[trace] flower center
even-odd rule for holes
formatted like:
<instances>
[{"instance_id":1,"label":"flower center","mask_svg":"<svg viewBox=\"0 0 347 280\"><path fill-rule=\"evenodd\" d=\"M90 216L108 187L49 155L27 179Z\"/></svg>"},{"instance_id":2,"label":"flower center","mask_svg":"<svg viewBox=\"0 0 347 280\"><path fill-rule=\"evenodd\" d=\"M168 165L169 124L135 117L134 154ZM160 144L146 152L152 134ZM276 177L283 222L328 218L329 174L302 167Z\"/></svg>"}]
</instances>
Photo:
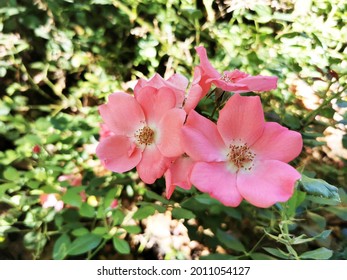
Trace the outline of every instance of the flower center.
<instances>
[{"instance_id":1,"label":"flower center","mask_svg":"<svg viewBox=\"0 0 347 280\"><path fill-rule=\"evenodd\" d=\"M228 83L236 83L240 80L245 78L249 76L250 75L237 69L231 72L229 71L225 71L222 76L221 74L220 80L222 80Z\"/></svg>"},{"instance_id":2,"label":"flower center","mask_svg":"<svg viewBox=\"0 0 347 280\"><path fill-rule=\"evenodd\" d=\"M251 151L249 147L245 144L239 143L241 144L230 144L229 147L229 151L227 155L227 156L229 160L234 166L238 170L242 169L247 170L251 170L253 166L253 161L256 155L256 154Z\"/></svg>"},{"instance_id":3,"label":"flower center","mask_svg":"<svg viewBox=\"0 0 347 280\"><path fill-rule=\"evenodd\" d=\"M228 76L227 74L223 74L220 78L220 80L224 81L228 83L231 83L232 81Z\"/></svg>"},{"instance_id":4,"label":"flower center","mask_svg":"<svg viewBox=\"0 0 347 280\"><path fill-rule=\"evenodd\" d=\"M135 133L135 137L137 141L138 144L143 145L141 144L147 145L151 145L154 141L154 132L150 127L146 126L142 127L144 128L138 129Z\"/></svg>"}]
</instances>

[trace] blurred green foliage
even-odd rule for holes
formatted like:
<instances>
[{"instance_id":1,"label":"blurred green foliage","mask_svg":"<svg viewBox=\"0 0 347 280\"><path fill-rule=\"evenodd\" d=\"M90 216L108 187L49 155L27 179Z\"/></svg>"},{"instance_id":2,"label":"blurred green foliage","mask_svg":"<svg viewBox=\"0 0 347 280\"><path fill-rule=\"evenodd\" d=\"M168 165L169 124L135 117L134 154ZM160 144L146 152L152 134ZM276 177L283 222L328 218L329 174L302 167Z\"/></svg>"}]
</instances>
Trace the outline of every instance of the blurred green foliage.
<instances>
[{"instance_id":1,"label":"blurred green foliage","mask_svg":"<svg viewBox=\"0 0 347 280\"><path fill-rule=\"evenodd\" d=\"M202 254L202 249L187 258L250 259L347 259L347 192L346 149L347 100L346 93L347 59L347 2L335 0L290 1L186 0L155 1L77 0L1 1L0 12L0 259L147 258L151 257L186 258L178 250L162 255L147 255L144 242L136 243L136 237L142 235L146 226L143 220L157 213L170 213L173 219L183 221L188 230L190 239L199 242L210 254ZM111 92L122 90L131 91L132 82L141 77L149 77L157 72L167 78L176 71L192 79L194 65L198 63L193 47L200 44L204 45L214 66L221 71L238 68L251 74L278 75L279 89L261 95L267 118L302 133L305 147L300 157L293 163L304 175L293 196L287 203L279 204L269 209L258 209L245 203L235 209L223 206L217 201L193 189L189 191L177 190L169 202L163 197L164 183L161 179L152 186L144 186L135 173L112 174L104 169L94 154L99 135L100 118L96 109ZM43 194L53 194L56 200L64 202L64 210L58 211L52 207L42 208ZM200 112L210 114L213 109L213 99L204 99L199 106ZM335 137L331 145L328 140L331 135Z\"/></svg>"}]
</instances>

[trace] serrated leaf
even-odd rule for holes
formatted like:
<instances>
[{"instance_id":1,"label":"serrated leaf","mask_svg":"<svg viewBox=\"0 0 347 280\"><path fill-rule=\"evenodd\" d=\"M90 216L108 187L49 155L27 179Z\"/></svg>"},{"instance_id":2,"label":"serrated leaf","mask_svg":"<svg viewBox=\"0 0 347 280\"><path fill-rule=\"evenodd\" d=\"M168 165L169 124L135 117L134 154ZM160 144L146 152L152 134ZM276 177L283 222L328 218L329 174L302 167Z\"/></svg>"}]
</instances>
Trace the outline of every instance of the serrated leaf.
<instances>
[{"instance_id":1,"label":"serrated leaf","mask_svg":"<svg viewBox=\"0 0 347 280\"><path fill-rule=\"evenodd\" d=\"M113 237L113 243L115 250L121 254L129 254L130 252L130 247L127 241L124 240L117 237Z\"/></svg>"},{"instance_id":2,"label":"serrated leaf","mask_svg":"<svg viewBox=\"0 0 347 280\"><path fill-rule=\"evenodd\" d=\"M307 193L307 197L306 198L312 201L317 203L324 204L335 205L340 203L341 202L340 197L338 192L338 188L332 185L321 179L317 179L308 177L304 175L302 175L302 177L300 181L300 186L302 190L303 191Z\"/></svg>"},{"instance_id":3,"label":"serrated leaf","mask_svg":"<svg viewBox=\"0 0 347 280\"><path fill-rule=\"evenodd\" d=\"M60 236L56 241L53 248L53 259L56 260L62 260L67 256L68 252L68 248L70 247L71 243L69 236L66 234L64 234Z\"/></svg>"},{"instance_id":4,"label":"serrated leaf","mask_svg":"<svg viewBox=\"0 0 347 280\"><path fill-rule=\"evenodd\" d=\"M68 255L79 255L87 252L97 247L100 243L102 239L101 237L90 233L76 238L71 244L71 245L68 251Z\"/></svg>"},{"instance_id":5,"label":"serrated leaf","mask_svg":"<svg viewBox=\"0 0 347 280\"><path fill-rule=\"evenodd\" d=\"M178 219L191 219L195 218L195 214L191 211L186 209L180 208L175 208L172 210L172 214L173 218Z\"/></svg>"},{"instance_id":6,"label":"serrated leaf","mask_svg":"<svg viewBox=\"0 0 347 280\"><path fill-rule=\"evenodd\" d=\"M243 244L236 238L232 235L222 230L218 229L217 228L216 236L219 241L226 247L235 251L243 252L247 251L246 250Z\"/></svg>"},{"instance_id":7,"label":"serrated leaf","mask_svg":"<svg viewBox=\"0 0 347 280\"><path fill-rule=\"evenodd\" d=\"M331 258L333 254L333 251L323 247L315 250L309 251L302 254L300 256L301 259L308 259L323 260L327 260Z\"/></svg>"},{"instance_id":8,"label":"serrated leaf","mask_svg":"<svg viewBox=\"0 0 347 280\"><path fill-rule=\"evenodd\" d=\"M136 211L134 215L133 214L133 219L140 220L144 219L154 214L156 210L155 207L154 207L150 205L145 205L147 206L142 207Z\"/></svg>"}]
</instances>

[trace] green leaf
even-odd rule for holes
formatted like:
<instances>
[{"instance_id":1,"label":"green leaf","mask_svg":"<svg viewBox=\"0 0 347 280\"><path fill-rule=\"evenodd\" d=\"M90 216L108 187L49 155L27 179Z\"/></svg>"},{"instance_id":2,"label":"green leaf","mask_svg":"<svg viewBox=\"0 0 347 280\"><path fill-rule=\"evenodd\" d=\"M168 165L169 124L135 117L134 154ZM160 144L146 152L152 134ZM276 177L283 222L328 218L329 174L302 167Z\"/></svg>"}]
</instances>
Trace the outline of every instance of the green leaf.
<instances>
[{"instance_id":1,"label":"green leaf","mask_svg":"<svg viewBox=\"0 0 347 280\"><path fill-rule=\"evenodd\" d=\"M147 218L147 217L152 215L156 212L155 207L154 207L150 205L145 205L147 206L142 207L137 210L133 216L133 219L137 220L141 220Z\"/></svg>"},{"instance_id":2,"label":"green leaf","mask_svg":"<svg viewBox=\"0 0 347 280\"><path fill-rule=\"evenodd\" d=\"M301 244L313 241L317 239L319 239L323 240L327 238L330 235L331 231L332 230L325 230L319 234L316 235L312 237L308 237L304 234L301 235L293 239L291 243L294 245Z\"/></svg>"},{"instance_id":3,"label":"green leaf","mask_svg":"<svg viewBox=\"0 0 347 280\"><path fill-rule=\"evenodd\" d=\"M181 203L181 207L184 207L182 208L198 211L202 211L206 209L208 209L209 206L207 204L203 204L196 200L195 197L191 197Z\"/></svg>"},{"instance_id":4,"label":"green leaf","mask_svg":"<svg viewBox=\"0 0 347 280\"><path fill-rule=\"evenodd\" d=\"M344 136L343 134L342 140L342 144L345 149L347 149L347 134L345 134Z\"/></svg>"},{"instance_id":5,"label":"green leaf","mask_svg":"<svg viewBox=\"0 0 347 280\"><path fill-rule=\"evenodd\" d=\"M23 240L24 246L29 250L36 250L41 251L44 247L47 241L46 236L41 232L34 232L32 231L25 234Z\"/></svg>"},{"instance_id":6,"label":"green leaf","mask_svg":"<svg viewBox=\"0 0 347 280\"><path fill-rule=\"evenodd\" d=\"M321 228L322 228L322 229L326 227L326 221L325 217L324 217L313 212L307 211L307 214L310 219L317 225Z\"/></svg>"},{"instance_id":7,"label":"green leaf","mask_svg":"<svg viewBox=\"0 0 347 280\"><path fill-rule=\"evenodd\" d=\"M216 236L219 241L226 247L235 251L243 252L247 251L246 250L244 246L240 241L230 234L222 230L218 229L217 228Z\"/></svg>"},{"instance_id":8,"label":"green leaf","mask_svg":"<svg viewBox=\"0 0 347 280\"><path fill-rule=\"evenodd\" d=\"M62 234L56 241L53 248L53 259L56 260L62 260L67 256L68 252L68 248L70 247L71 243L69 236L66 234Z\"/></svg>"},{"instance_id":9,"label":"green leaf","mask_svg":"<svg viewBox=\"0 0 347 280\"><path fill-rule=\"evenodd\" d=\"M127 241L124 240L117 237L113 237L113 243L115 250L121 254L129 254L130 252L130 247Z\"/></svg>"},{"instance_id":10,"label":"green leaf","mask_svg":"<svg viewBox=\"0 0 347 280\"><path fill-rule=\"evenodd\" d=\"M200 194L202 195L198 195L194 197L199 203L209 205L220 205L220 202L217 200L211 197L207 194Z\"/></svg>"},{"instance_id":11,"label":"green leaf","mask_svg":"<svg viewBox=\"0 0 347 280\"><path fill-rule=\"evenodd\" d=\"M85 235L89 233L89 230L87 228L83 227L75 229L72 231L72 235L76 236L77 237Z\"/></svg>"},{"instance_id":12,"label":"green leaf","mask_svg":"<svg viewBox=\"0 0 347 280\"><path fill-rule=\"evenodd\" d=\"M242 217L242 216L241 212L237 209L229 207L224 207L223 212L229 216L241 221Z\"/></svg>"},{"instance_id":13,"label":"green leaf","mask_svg":"<svg viewBox=\"0 0 347 280\"><path fill-rule=\"evenodd\" d=\"M72 206L80 208L82 204L82 199L80 194L81 190L80 188L76 187L75 187L67 190L66 192L62 197L63 202Z\"/></svg>"},{"instance_id":14,"label":"green leaf","mask_svg":"<svg viewBox=\"0 0 347 280\"><path fill-rule=\"evenodd\" d=\"M273 257L263 253L253 253L249 256L254 260L273 260L276 258L273 258Z\"/></svg>"},{"instance_id":15,"label":"green leaf","mask_svg":"<svg viewBox=\"0 0 347 280\"><path fill-rule=\"evenodd\" d=\"M108 233L108 232L107 228L103 227L97 227L93 229L92 232L93 234L103 236Z\"/></svg>"},{"instance_id":16,"label":"green leaf","mask_svg":"<svg viewBox=\"0 0 347 280\"><path fill-rule=\"evenodd\" d=\"M339 204L341 202L340 197L338 192L338 188L332 185L321 179L316 179L305 176L307 175L302 175L302 177L300 181L301 190L307 193L307 199L316 203L322 204L335 205Z\"/></svg>"},{"instance_id":17,"label":"green leaf","mask_svg":"<svg viewBox=\"0 0 347 280\"><path fill-rule=\"evenodd\" d=\"M115 209L114 211L113 209L112 216L114 221L114 225L120 225L123 221L125 217L125 214L119 209Z\"/></svg>"},{"instance_id":18,"label":"green leaf","mask_svg":"<svg viewBox=\"0 0 347 280\"><path fill-rule=\"evenodd\" d=\"M326 210L334 214L340 218L345 221L347 221L347 207L339 206L341 207L327 207Z\"/></svg>"},{"instance_id":19,"label":"green leaf","mask_svg":"<svg viewBox=\"0 0 347 280\"><path fill-rule=\"evenodd\" d=\"M92 0L91 4L92 2L92 4L107 5L112 5L113 1L114 0Z\"/></svg>"},{"instance_id":20,"label":"green leaf","mask_svg":"<svg viewBox=\"0 0 347 280\"><path fill-rule=\"evenodd\" d=\"M131 234L138 234L142 232L142 230L140 226L134 225L131 225L127 226L122 226L123 229L127 232Z\"/></svg>"},{"instance_id":21,"label":"green leaf","mask_svg":"<svg viewBox=\"0 0 347 280\"><path fill-rule=\"evenodd\" d=\"M300 256L301 259L309 259L322 260L326 260L331 258L333 254L333 251L323 247L315 250L309 251L302 254Z\"/></svg>"},{"instance_id":22,"label":"green leaf","mask_svg":"<svg viewBox=\"0 0 347 280\"><path fill-rule=\"evenodd\" d=\"M4 172L3 173L3 177L7 180L12 181L16 181L18 180L20 176L19 177L19 172L14 168L10 166L11 167L6 168Z\"/></svg>"},{"instance_id":23,"label":"green leaf","mask_svg":"<svg viewBox=\"0 0 347 280\"><path fill-rule=\"evenodd\" d=\"M97 247L100 243L102 239L100 236L96 235L90 233L76 238L71 244L71 245L68 251L68 255L79 255L87 252Z\"/></svg>"},{"instance_id":24,"label":"green leaf","mask_svg":"<svg viewBox=\"0 0 347 280\"><path fill-rule=\"evenodd\" d=\"M273 255L281 259L289 259L289 254L279 249L275 248L263 247L264 250Z\"/></svg>"},{"instance_id":25,"label":"green leaf","mask_svg":"<svg viewBox=\"0 0 347 280\"><path fill-rule=\"evenodd\" d=\"M169 202L168 200L157 194L152 191L148 190L146 190L145 195L148 199L155 200L160 202L164 204L168 204Z\"/></svg>"},{"instance_id":26,"label":"green leaf","mask_svg":"<svg viewBox=\"0 0 347 280\"><path fill-rule=\"evenodd\" d=\"M95 215L95 209L93 207L86 203L82 203L81 208L80 206L79 212L82 217L93 218Z\"/></svg>"},{"instance_id":27,"label":"green leaf","mask_svg":"<svg viewBox=\"0 0 347 280\"><path fill-rule=\"evenodd\" d=\"M190 219L195 218L195 214L191 211L186 209L180 208L174 208L172 211L172 216L176 219Z\"/></svg>"},{"instance_id":28,"label":"green leaf","mask_svg":"<svg viewBox=\"0 0 347 280\"><path fill-rule=\"evenodd\" d=\"M0 185L0 198L7 190L12 189L17 187L17 185L18 184L14 183L10 182L12 183L5 183Z\"/></svg>"},{"instance_id":29,"label":"green leaf","mask_svg":"<svg viewBox=\"0 0 347 280\"><path fill-rule=\"evenodd\" d=\"M306 193L295 189L295 191L293 195L284 205L285 205L289 208L286 208L286 210L288 217L295 217L296 211L296 210L305 199L306 195Z\"/></svg>"},{"instance_id":30,"label":"green leaf","mask_svg":"<svg viewBox=\"0 0 347 280\"><path fill-rule=\"evenodd\" d=\"M221 254L215 253L217 254L208 254L210 255L200 257L200 260L233 260L237 259L237 257L230 255L225 254Z\"/></svg>"}]
</instances>

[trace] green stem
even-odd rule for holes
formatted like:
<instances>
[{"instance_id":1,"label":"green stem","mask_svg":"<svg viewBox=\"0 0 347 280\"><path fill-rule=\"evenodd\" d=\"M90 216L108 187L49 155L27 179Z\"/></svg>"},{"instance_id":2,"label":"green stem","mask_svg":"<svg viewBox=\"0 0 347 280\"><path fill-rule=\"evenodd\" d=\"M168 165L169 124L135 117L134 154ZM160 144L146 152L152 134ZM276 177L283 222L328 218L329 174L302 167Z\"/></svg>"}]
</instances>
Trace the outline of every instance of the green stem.
<instances>
[{"instance_id":1,"label":"green stem","mask_svg":"<svg viewBox=\"0 0 347 280\"><path fill-rule=\"evenodd\" d=\"M325 92L324 97L324 101L314 110L307 114L304 118L302 123L302 127L304 127L312 123L315 118L325 106L327 106L332 100L336 98L346 90L347 86L335 94L332 95L328 98L326 98L327 93L328 93L330 88L333 83L333 82L330 81Z\"/></svg>"},{"instance_id":2,"label":"green stem","mask_svg":"<svg viewBox=\"0 0 347 280\"><path fill-rule=\"evenodd\" d=\"M108 240L104 239L103 240L96 249L92 252L90 251L88 254L87 260L91 260L106 244Z\"/></svg>"},{"instance_id":3,"label":"green stem","mask_svg":"<svg viewBox=\"0 0 347 280\"><path fill-rule=\"evenodd\" d=\"M265 238L266 234L265 232L262 236L253 247L250 251L245 254L246 256L250 256L255 250L263 240Z\"/></svg>"}]
</instances>

